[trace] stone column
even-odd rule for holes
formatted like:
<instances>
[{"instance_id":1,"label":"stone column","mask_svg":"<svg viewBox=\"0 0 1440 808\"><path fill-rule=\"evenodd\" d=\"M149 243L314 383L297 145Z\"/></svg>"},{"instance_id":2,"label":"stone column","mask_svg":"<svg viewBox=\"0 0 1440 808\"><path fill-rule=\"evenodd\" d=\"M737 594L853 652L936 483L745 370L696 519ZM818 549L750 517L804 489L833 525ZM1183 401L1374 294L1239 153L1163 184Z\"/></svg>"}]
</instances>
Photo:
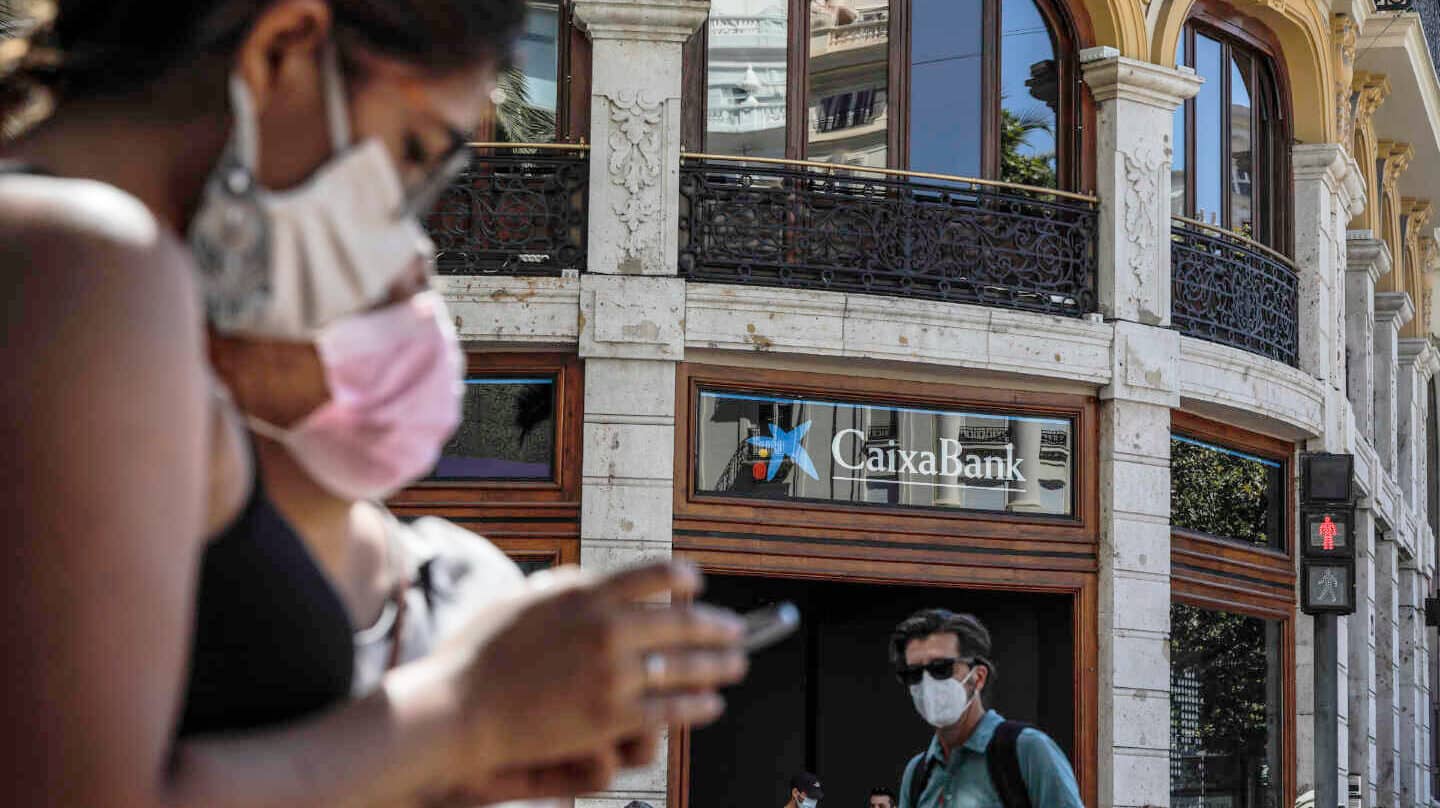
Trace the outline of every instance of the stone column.
<instances>
[{"instance_id":1,"label":"stone column","mask_svg":"<svg viewBox=\"0 0 1440 808\"><path fill-rule=\"evenodd\" d=\"M1376 680L1377 684L1376 715L1377 732L1376 755L1376 806L1398 806L1401 768L1400 755L1400 634L1399 630L1400 548L1391 532L1377 541L1375 582L1376 598Z\"/></svg>"},{"instance_id":2,"label":"stone column","mask_svg":"<svg viewBox=\"0 0 1440 808\"><path fill-rule=\"evenodd\" d=\"M604 569L671 555L673 515L676 363L684 359L685 284L676 274L682 46L707 17L709 2L698 0L575 0L574 16L593 41L588 270L580 280L579 354L585 362L581 566ZM667 756L663 748L652 766L622 773L607 792L576 800L576 808L616 808L636 799L664 808L667 796Z\"/></svg>"},{"instance_id":3,"label":"stone column","mask_svg":"<svg viewBox=\"0 0 1440 808\"><path fill-rule=\"evenodd\" d=\"M1098 289L1101 311L1115 326L1112 383L1102 390L1100 453L1101 527L1099 614L1098 801L1101 806L1169 805L1170 672L1167 649L1170 624L1169 460L1170 409L1179 406L1178 383L1179 335L1170 329L1169 177L1173 110L1201 84L1194 74L1121 58L1106 48L1083 53L1085 79L1097 100L1100 221Z\"/></svg>"},{"instance_id":4,"label":"stone column","mask_svg":"<svg viewBox=\"0 0 1440 808\"><path fill-rule=\"evenodd\" d=\"M1414 309L1408 294L1401 292L1378 292L1375 296L1376 328L1374 338L1375 389L1374 394L1374 414L1375 446L1384 473L1398 479L1397 431L1398 427L1399 329L1414 316Z\"/></svg>"},{"instance_id":5,"label":"stone column","mask_svg":"<svg viewBox=\"0 0 1440 808\"><path fill-rule=\"evenodd\" d=\"M1422 525L1428 502L1426 483L1425 421L1427 405L1426 386L1440 364L1440 355L1429 339L1403 338L1397 341L1398 376L1396 382L1397 437L1396 444L1398 472L1396 476L1409 511L1420 514ZM1417 549L1417 557L1424 559L1425 551Z\"/></svg>"},{"instance_id":6,"label":"stone column","mask_svg":"<svg viewBox=\"0 0 1440 808\"><path fill-rule=\"evenodd\" d=\"M1400 767L1397 779L1401 805L1428 805L1428 784L1423 773L1429 753L1424 731L1428 712L1424 614L1423 603L1428 584L1421 571L1417 567L1418 557L1404 561L1399 577L1398 603L1399 667L1400 685L1396 688L1399 699L1398 728L1399 732L1398 755Z\"/></svg>"},{"instance_id":7,"label":"stone column","mask_svg":"<svg viewBox=\"0 0 1440 808\"><path fill-rule=\"evenodd\" d=\"M1391 269L1391 260L1388 246L1369 231L1350 231L1347 237L1347 270L1345 274L1347 373L1347 394L1353 410L1358 433L1373 445L1375 440L1375 285Z\"/></svg>"},{"instance_id":8,"label":"stone column","mask_svg":"<svg viewBox=\"0 0 1440 808\"><path fill-rule=\"evenodd\" d=\"M1348 720L1349 772L1362 774L1364 783L1363 799L1366 806L1376 806L1376 705L1377 693L1376 670L1376 527L1374 513L1366 499L1356 509L1354 531L1356 555L1356 610L1348 619L1348 701L1347 710Z\"/></svg>"}]
</instances>

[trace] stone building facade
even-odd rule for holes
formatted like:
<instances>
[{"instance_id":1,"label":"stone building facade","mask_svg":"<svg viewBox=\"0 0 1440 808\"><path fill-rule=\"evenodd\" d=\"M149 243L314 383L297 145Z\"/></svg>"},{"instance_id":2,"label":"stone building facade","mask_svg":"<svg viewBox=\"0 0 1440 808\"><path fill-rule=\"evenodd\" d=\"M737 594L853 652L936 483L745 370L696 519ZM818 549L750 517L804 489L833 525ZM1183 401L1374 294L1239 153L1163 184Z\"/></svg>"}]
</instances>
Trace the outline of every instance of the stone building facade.
<instances>
[{"instance_id":1,"label":"stone building facade","mask_svg":"<svg viewBox=\"0 0 1440 808\"><path fill-rule=\"evenodd\" d=\"M494 140L523 112L554 131L539 144L486 146L430 222L441 249L439 281L470 354L473 396L448 469L397 498L400 512L444 514L491 537L523 562L607 568L672 554L696 559L716 577L716 598L736 607L794 595L814 628L730 697L733 718L712 730L672 730L662 760L579 804L618 808L635 799L672 808L783 800L789 775L808 767L830 782L826 803L859 802L924 742L903 691L884 692L884 626L901 604L940 601L994 616L1002 658L999 704L1056 735L1075 764L1087 805L1284 806L1326 776L1365 807L1435 804L1435 631L1425 620L1436 564L1436 254L1430 200L1440 186L1440 109L1431 8L1356 3L987 0L983 3L691 0L565 0L532 4L547 23L527 31L529 94L500 98ZM1298 610L1297 462L1304 451L1355 455L1357 611L1339 620L1339 771L1316 771L1315 621ZM988 67L950 73L926 71L973 57ZM962 6L986 27L972 48ZM1041 55L1015 69L1004 53Z\"/></svg>"}]
</instances>

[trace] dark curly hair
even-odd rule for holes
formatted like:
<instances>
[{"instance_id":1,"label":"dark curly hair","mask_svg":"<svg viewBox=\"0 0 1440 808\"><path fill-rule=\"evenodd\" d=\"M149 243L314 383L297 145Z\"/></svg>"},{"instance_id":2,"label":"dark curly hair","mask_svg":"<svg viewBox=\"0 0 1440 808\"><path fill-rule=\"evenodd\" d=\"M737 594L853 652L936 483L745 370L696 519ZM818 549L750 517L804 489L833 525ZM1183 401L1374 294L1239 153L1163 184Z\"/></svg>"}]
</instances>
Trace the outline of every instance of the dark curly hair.
<instances>
[{"instance_id":1,"label":"dark curly hair","mask_svg":"<svg viewBox=\"0 0 1440 808\"><path fill-rule=\"evenodd\" d=\"M81 98L144 97L155 83L181 69L193 74L197 65L230 56L270 0L21 0L13 38L0 42L0 120L34 100L37 93L48 94L53 104ZM524 18L523 0L329 0L337 39L343 48L355 45L442 75L487 60L506 61ZM223 91L209 94L223 98Z\"/></svg>"},{"instance_id":2,"label":"dark curly hair","mask_svg":"<svg viewBox=\"0 0 1440 808\"><path fill-rule=\"evenodd\" d=\"M993 681L996 673L995 667L991 659L991 640L989 632L980 620L971 614L957 613L942 608L929 608L916 612L898 624L890 636L890 660L893 667L897 670L905 665L905 647L910 641L939 633L951 633L957 635L960 657L983 665L989 670L988 681Z\"/></svg>"}]
</instances>

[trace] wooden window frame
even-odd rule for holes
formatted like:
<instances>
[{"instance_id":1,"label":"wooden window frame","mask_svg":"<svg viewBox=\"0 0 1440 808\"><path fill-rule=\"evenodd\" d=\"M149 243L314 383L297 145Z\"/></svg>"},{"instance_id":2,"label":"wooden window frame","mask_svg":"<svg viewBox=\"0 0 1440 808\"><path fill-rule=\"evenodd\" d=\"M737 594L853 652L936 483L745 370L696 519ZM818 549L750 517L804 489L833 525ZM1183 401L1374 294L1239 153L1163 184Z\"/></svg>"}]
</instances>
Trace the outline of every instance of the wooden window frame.
<instances>
[{"instance_id":1,"label":"wooden window frame","mask_svg":"<svg viewBox=\"0 0 1440 808\"><path fill-rule=\"evenodd\" d=\"M578 562L583 414L583 365L574 353L471 351L467 354L467 375L554 375L556 403L554 410L555 434L554 474L550 480L423 480L396 494L388 504L398 516L440 516L485 536L504 551L520 557L551 557L563 563Z\"/></svg>"},{"instance_id":2,"label":"wooden window frame","mask_svg":"<svg viewBox=\"0 0 1440 808\"><path fill-rule=\"evenodd\" d=\"M1251 238L1286 255L1293 255L1293 225L1289 192L1292 176L1289 146L1292 142L1293 120L1289 78L1280 42L1270 30L1220 0L1197 0L1179 36L1193 68L1196 31L1218 41L1222 46L1221 109L1223 131L1230 132L1231 54L1238 47L1251 61L1252 155L1264 150L1263 172L1252 169L1252 208L1258 225ZM1194 218L1196 199L1196 100L1193 96L1182 103L1185 139L1185 179L1184 210L1177 213ZM1224 150L1222 165L1226 175L1222 196L1221 227L1231 226L1231 195L1229 179L1230 137L1222 137ZM1273 106L1274 125L1263 127L1259 125L1265 105ZM1273 84L1273 95L1263 92L1265 83ZM1263 128L1268 137L1258 137Z\"/></svg>"},{"instance_id":3,"label":"wooden window frame","mask_svg":"<svg viewBox=\"0 0 1440 808\"><path fill-rule=\"evenodd\" d=\"M557 84L555 141L559 143L585 143L589 139L592 61L592 48L590 40L580 28L574 17L573 0L557 0L557 61L556 68ZM482 142L494 140L496 136L494 115L487 115L474 135L474 139Z\"/></svg>"},{"instance_id":4,"label":"wooden window frame","mask_svg":"<svg viewBox=\"0 0 1440 808\"><path fill-rule=\"evenodd\" d=\"M1281 623L1282 727L1281 750L1282 805L1292 805L1296 797L1296 605L1296 517L1295 444L1243 430L1180 411L1172 411L1172 433L1239 450L1283 463L1285 500L1281 522L1285 545L1284 551L1251 546L1187 530L1171 528L1171 601L1211 610L1275 620Z\"/></svg>"},{"instance_id":5,"label":"wooden window frame","mask_svg":"<svg viewBox=\"0 0 1440 808\"><path fill-rule=\"evenodd\" d=\"M1095 186L1094 147L1095 104L1080 72L1079 52L1094 43L1094 32L1082 4L1063 0L1033 0L1048 26L1056 48L1061 96L1057 117L1057 186L1062 190L1092 192ZM909 64L911 0L890 0L887 66L887 105L889 112L887 139L887 168L909 168ZM808 144L809 0L788 0L785 158L805 160ZM683 49L682 92L685 102L682 112L682 150L704 151L708 96L706 81L708 22L687 41ZM984 0L984 22L997 36L987 37L982 82L985 136L982 147L982 177L993 179L999 176L1000 52L989 43L998 40L999 25L998 0Z\"/></svg>"}]
</instances>

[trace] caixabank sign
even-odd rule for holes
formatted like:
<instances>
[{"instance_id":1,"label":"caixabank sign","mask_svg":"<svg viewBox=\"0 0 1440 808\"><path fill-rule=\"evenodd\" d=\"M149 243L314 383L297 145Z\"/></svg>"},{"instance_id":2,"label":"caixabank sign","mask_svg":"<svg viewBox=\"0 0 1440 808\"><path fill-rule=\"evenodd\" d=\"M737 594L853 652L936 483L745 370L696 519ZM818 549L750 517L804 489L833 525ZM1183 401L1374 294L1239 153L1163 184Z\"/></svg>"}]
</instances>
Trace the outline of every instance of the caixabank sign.
<instances>
[{"instance_id":1,"label":"caixabank sign","mask_svg":"<svg viewBox=\"0 0 1440 808\"><path fill-rule=\"evenodd\" d=\"M710 390L700 391L696 423L696 493L752 498L923 507L1069 516L1073 508L1073 422L1068 419L989 411L947 410Z\"/></svg>"}]
</instances>

